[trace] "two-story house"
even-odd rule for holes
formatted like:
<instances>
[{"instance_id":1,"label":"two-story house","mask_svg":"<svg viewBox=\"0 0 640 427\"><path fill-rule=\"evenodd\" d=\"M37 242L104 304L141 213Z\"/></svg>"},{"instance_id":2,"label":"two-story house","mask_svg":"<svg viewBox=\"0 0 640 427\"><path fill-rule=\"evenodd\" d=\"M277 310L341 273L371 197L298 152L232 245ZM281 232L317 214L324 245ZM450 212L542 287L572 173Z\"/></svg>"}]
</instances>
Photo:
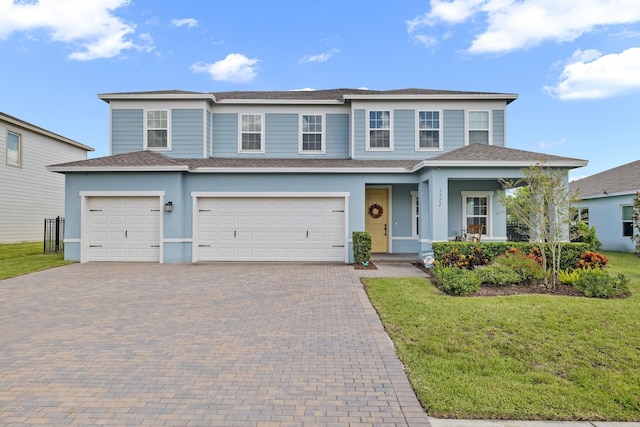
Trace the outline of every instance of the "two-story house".
<instances>
[{"instance_id":1,"label":"two-story house","mask_svg":"<svg viewBox=\"0 0 640 427\"><path fill-rule=\"evenodd\" d=\"M8 114L0 112L0 181L2 185L0 189L0 243L11 243L29 241L42 241L44 232L44 219L65 216L65 201L64 194L65 178L59 174L47 171L46 166L52 163L86 160L88 151L94 150L90 147Z\"/></svg>"},{"instance_id":2,"label":"two-story house","mask_svg":"<svg viewBox=\"0 0 640 427\"><path fill-rule=\"evenodd\" d=\"M66 174L66 218L65 255L68 259L86 261L131 260L173 263L207 261L352 261L351 232L365 230L371 232L373 253L416 253L429 249L432 242L451 240L470 224L483 224L483 241L506 240L506 215L495 199L501 178L520 178L522 168L538 162L565 170L586 165L586 161L506 148L507 106L517 98L517 94L410 89L383 91L348 89L308 91L223 92L213 93L170 91L100 94L99 98L109 103L111 156L51 166L50 170Z\"/></svg>"}]
</instances>

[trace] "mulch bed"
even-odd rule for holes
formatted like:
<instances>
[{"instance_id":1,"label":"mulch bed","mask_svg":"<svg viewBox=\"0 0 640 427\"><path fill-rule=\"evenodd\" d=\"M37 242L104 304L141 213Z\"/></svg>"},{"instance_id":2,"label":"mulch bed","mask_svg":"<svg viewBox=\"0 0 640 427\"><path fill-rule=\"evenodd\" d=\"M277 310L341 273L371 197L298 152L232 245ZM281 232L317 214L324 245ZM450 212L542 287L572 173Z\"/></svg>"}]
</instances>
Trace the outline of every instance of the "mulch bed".
<instances>
[{"instance_id":1,"label":"mulch bed","mask_svg":"<svg viewBox=\"0 0 640 427\"><path fill-rule=\"evenodd\" d=\"M376 270L378 269L373 262L370 262L368 267L361 264L353 264L355 270Z\"/></svg>"},{"instance_id":2,"label":"mulch bed","mask_svg":"<svg viewBox=\"0 0 640 427\"><path fill-rule=\"evenodd\" d=\"M469 295L469 297L480 297L503 296L526 294L542 294L563 296L584 297L583 292L576 288L570 285L559 284L553 289L548 289L542 284L535 284L531 285L518 285L496 286L481 286L477 292ZM437 284L436 280L431 274L429 270L419 263L415 263L414 265L425 272L433 284Z\"/></svg>"}]
</instances>

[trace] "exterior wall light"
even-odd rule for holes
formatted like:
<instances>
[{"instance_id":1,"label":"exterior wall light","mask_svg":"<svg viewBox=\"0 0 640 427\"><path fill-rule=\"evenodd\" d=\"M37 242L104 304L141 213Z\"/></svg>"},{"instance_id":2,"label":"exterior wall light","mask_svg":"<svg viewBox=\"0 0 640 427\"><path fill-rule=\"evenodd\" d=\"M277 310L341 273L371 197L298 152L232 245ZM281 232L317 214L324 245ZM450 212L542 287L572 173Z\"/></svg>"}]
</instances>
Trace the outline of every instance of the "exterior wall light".
<instances>
[{"instance_id":1,"label":"exterior wall light","mask_svg":"<svg viewBox=\"0 0 640 427\"><path fill-rule=\"evenodd\" d=\"M164 205L164 208L165 212L172 212L173 210L173 203L170 201Z\"/></svg>"}]
</instances>

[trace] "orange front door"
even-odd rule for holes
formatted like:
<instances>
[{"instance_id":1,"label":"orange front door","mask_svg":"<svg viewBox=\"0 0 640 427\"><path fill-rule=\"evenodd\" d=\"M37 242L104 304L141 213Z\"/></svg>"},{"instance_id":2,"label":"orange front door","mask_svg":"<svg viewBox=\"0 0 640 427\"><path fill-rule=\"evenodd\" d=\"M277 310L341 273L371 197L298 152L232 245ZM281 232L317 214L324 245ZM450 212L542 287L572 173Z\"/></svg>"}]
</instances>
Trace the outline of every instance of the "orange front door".
<instances>
[{"instance_id":1,"label":"orange front door","mask_svg":"<svg viewBox=\"0 0 640 427\"><path fill-rule=\"evenodd\" d=\"M366 190L365 201L365 230L371 234L372 242L371 251L375 253L385 253L389 251L389 202L388 204L389 192L387 188L370 188Z\"/></svg>"}]
</instances>

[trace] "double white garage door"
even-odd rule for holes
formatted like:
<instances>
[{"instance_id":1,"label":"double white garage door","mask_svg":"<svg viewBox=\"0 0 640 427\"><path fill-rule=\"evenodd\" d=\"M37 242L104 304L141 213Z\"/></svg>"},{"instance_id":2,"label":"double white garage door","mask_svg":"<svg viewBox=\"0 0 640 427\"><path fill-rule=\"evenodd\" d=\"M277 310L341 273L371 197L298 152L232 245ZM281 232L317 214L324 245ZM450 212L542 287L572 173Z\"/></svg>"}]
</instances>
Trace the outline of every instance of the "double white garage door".
<instances>
[{"instance_id":1,"label":"double white garage door","mask_svg":"<svg viewBox=\"0 0 640 427\"><path fill-rule=\"evenodd\" d=\"M344 261L345 229L345 199L328 197L317 198L293 197L249 197L231 198L198 198L196 215L198 239L196 243L197 260L202 261Z\"/></svg>"},{"instance_id":2,"label":"double white garage door","mask_svg":"<svg viewBox=\"0 0 640 427\"><path fill-rule=\"evenodd\" d=\"M193 251L192 255L193 261L334 261L341 262L345 260L345 197L198 197L195 202ZM161 201L159 197L90 197L87 202L89 223L88 261L160 261L161 229Z\"/></svg>"}]
</instances>

